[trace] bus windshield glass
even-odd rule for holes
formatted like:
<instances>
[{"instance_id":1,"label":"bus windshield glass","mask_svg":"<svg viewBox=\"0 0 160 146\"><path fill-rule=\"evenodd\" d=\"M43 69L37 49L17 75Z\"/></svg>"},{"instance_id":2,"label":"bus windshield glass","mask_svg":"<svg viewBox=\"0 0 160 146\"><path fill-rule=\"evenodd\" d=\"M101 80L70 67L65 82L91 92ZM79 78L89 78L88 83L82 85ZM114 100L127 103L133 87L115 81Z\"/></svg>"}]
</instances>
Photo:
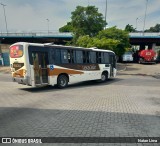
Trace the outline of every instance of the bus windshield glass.
<instances>
[{"instance_id":1,"label":"bus windshield glass","mask_svg":"<svg viewBox=\"0 0 160 146\"><path fill-rule=\"evenodd\" d=\"M23 46L21 45L15 45L11 47L10 50L10 57L13 58L18 58L23 56Z\"/></svg>"}]
</instances>

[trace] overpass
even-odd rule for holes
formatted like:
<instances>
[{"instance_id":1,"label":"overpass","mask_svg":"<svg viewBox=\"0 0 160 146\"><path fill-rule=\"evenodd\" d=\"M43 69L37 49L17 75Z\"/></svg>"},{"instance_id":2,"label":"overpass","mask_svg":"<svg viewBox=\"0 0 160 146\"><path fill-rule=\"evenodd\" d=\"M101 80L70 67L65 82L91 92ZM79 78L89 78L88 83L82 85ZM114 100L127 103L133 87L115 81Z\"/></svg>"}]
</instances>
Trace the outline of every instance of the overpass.
<instances>
[{"instance_id":1,"label":"overpass","mask_svg":"<svg viewBox=\"0 0 160 146\"><path fill-rule=\"evenodd\" d=\"M136 45L140 46L140 48L142 51L145 47L146 46L150 47L148 48L153 48L154 50L155 46L160 46L160 33L147 33L137 32L135 33L130 33L129 36L130 44L132 45Z\"/></svg>"},{"instance_id":2,"label":"overpass","mask_svg":"<svg viewBox=\"0 0 160 146\"><path fill-rule=\"evenodd\" d=\"M27 33L0 33L0 44L12 44L16 42L24 42L41 43L46 43L53 42L57 44L64 44L68 41L70 41L73 37L71 33L67 33L51 32L47 33L43 32L29 32Z\"/></svg>"},{"instance_id":3,"label":"overpass","mask_svg":"<svg viewBox=\"0 0 160 146\"><path fill-rule=\"evenodd\" d=\"M3 59L4 65L9 65L9 49L8 49L10 44L12 44L16 42L24 42L41 43L48 43L53 42L56 44L66 44L66 42L72 40L73 36L71 33L67 33L51 32L47 33L41 32L29 32L27 33L0 33L0 64L2 64L2 57ZM130 44L134 46L140 46L141 51L142 50L145 49L146 46L148 46L148 48L153 48L153 50L156 46L160 46L160 33L147 33L138 32L134 33L130 33L129 36Z\"/></svg>"},{"instance_id":4,"label":"overpass","mask_svg":"<svg viewBox=\"0 0 160 146\"><path fill-rule=\"evenodd\" d=\"M72 33L67 33L51 32L47 33L43 32L28 32L26 33L0 33L0 44L13 44L13 43L22 41L26 42L30 42L45 43L54 42L57 44L64 44L67 42L65 41L70 41L73 37ZM160 46L160 33L148 33L136 32L134 33L130 33L129 36L130 44L133 45L151 45L155 44L158 46Z\"/></svg>"}]
</instances>

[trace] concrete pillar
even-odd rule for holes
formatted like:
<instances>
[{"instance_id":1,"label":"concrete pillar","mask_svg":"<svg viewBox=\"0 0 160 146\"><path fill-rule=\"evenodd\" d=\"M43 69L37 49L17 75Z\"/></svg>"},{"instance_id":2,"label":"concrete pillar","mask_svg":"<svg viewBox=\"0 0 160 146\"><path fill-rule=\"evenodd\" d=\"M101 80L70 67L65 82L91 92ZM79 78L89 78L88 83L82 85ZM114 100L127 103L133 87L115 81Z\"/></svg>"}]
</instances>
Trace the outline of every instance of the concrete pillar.
<instances>
[{"instance_id":1,"label":"concrete pillar","mask_svg":"<svg viewBox=\"0 0 160 146\"><path fill-rule=\"evenodd\" d=\"M0 53L2 53L1 46L1 38L0 41Z\"/></svg>"},{"instance_id":2,"label":"concrete pillar","mask_svg":"<svg viewBox=\"0 0 160 146\"><path fill-rule=\"evenodd\" d=\"M152 48L156 53L155 59L156 58L157 58L159 54L157 49L156 48L156 43L154 43L152 44Z\"/></svg>"},{"instance_id":3,"label":"concrete pillar","mask_svg":"<svg viewBox=\"0 0 160 146\"><path fill-rule=\"evenodd\" d=\"M152 49L155 50L156 50L156 43L153 43L152 45Z\"/></svg>"},{"instance_id":4,"label":"concrete pillar","mask_svg":"<svg viewBox=\"0 0 160 146\"><path fill-rule=\"evenodd\" d=\"M145 45L143 44L140 45L140 50L145 50Z\"/></svg>"}]
</instances>

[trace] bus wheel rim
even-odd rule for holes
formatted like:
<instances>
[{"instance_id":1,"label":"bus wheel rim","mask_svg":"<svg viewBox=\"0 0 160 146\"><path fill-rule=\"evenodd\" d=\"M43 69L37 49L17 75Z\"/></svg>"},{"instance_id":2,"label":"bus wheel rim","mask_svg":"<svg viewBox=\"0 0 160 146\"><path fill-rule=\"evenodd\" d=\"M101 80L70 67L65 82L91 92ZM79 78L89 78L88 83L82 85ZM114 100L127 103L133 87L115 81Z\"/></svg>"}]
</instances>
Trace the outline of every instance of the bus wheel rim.
<instances>
[{"instance_id":1,"label":"bus wheel rim","mask_svg":"<svg viewBox=\"0 0 160 146\"><path fill-rule=\"evenodd\" d=\"M65 86L66 84L66 80L63 78L60 79L60 84L61 86Z\"/></svg>"},{"instance_id":2,"label":"bus wheel rim","mask_svg":"<svg viewBox=\"0 0 160 146\"><path fill-rule=\"evenodd\" d=\"M104 74L102 74L101 79L103 81L105 81L106 77Z\"/></svg>"}]
</instances>

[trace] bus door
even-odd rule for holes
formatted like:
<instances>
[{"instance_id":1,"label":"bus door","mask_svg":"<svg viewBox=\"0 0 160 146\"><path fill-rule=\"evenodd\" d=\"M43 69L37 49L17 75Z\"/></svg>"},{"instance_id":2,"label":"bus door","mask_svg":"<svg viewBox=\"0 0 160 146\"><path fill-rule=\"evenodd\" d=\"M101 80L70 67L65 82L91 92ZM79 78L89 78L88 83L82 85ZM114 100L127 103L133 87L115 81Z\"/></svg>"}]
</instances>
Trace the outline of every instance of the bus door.
<instances>
[{"instance_id":1,"label":"bus door","mask_svg":"<svg viewBox=\"0 0 160 146\"><path fill-rule=\"evenodd\" d=\"M33 65L33 69L34 79L35 85L37 85L48 84L48 73L47 68L48 60L48 56L47 52L32 52Z\"/></svg>"},{"instance_id":2,"label":"bus door","mask_svg":"<svg viewBox=\"0 0 160 146\"><path fill-rule=\"evenodd\" d=\"M110 66L110 76L113 77L114 75L114 68L116 68L116 59L114 55L110 54L109 56Z\"/></svg>"}]
</instances>

